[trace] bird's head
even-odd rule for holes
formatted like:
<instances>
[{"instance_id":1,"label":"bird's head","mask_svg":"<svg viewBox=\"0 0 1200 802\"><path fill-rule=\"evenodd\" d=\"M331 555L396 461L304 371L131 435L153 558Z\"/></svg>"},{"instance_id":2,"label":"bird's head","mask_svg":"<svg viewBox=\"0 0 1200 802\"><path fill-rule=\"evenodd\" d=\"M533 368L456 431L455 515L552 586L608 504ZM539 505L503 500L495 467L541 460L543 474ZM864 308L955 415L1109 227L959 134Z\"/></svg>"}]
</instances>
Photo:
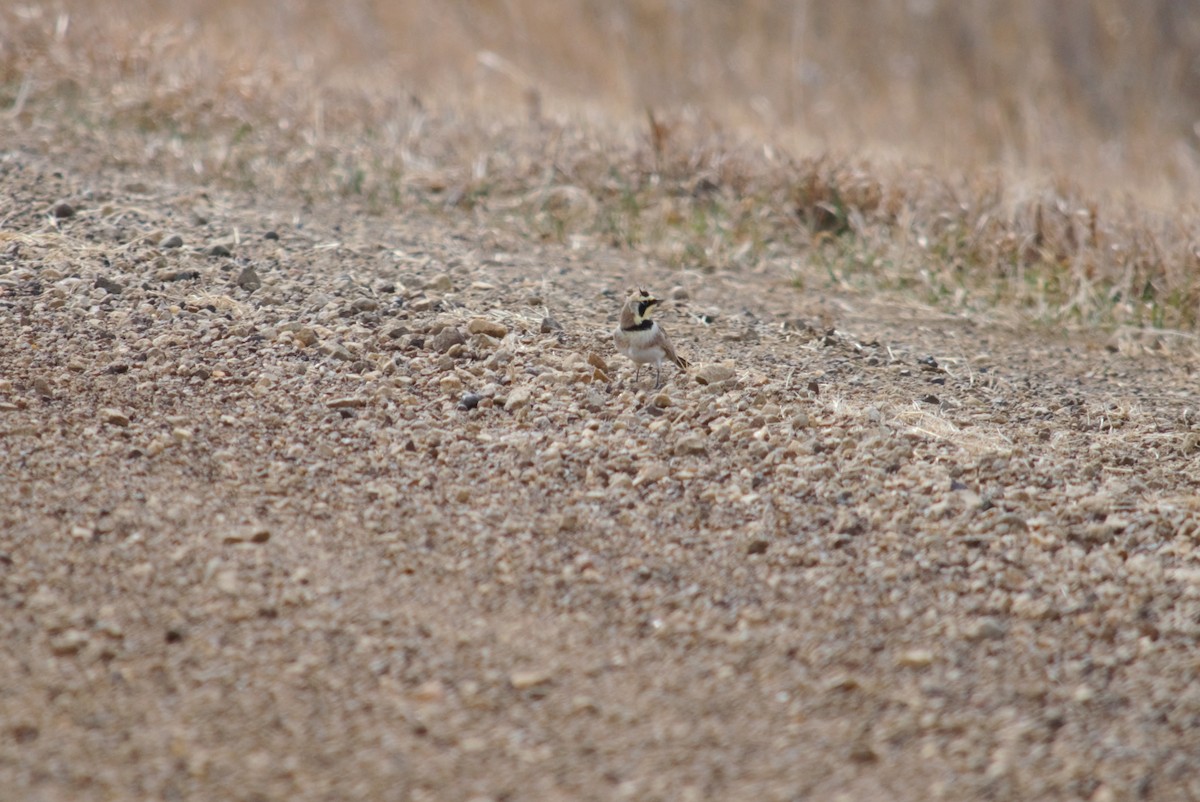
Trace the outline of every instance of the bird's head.
<instances>
[{"instance_id":1,"label":"bird's head","mask_svg":"<svg viewBox=\"0 0 1200 802\"><path fill-rule=\"evenodd\" d=\"M641 322L650 318L655 306L659 304L659 300L645 289L640 288L631 296L631 303L634 308L636 322Z\"/></svg>"}]
</instances>

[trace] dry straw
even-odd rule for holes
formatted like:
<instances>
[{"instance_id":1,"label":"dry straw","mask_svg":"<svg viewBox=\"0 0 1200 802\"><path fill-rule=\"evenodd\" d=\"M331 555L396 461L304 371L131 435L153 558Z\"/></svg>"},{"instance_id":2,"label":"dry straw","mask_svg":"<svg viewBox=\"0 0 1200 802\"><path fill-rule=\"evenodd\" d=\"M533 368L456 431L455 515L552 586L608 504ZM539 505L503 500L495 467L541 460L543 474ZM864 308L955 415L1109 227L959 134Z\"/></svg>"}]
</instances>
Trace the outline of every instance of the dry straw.
<instances>
[{"instance_id":1,"label":"dry straw","mask_svg":"<svg viewBox=\"0 0 1200 802\"><path fill-rule=\"evenodd\" d=\"M378 214L413 208L480 215L534 239L594 238L690 269L777 270L805 285L826 281L958 307L1015 309L1045 320L1190 329L1196 326L1200 253L1189 194L1199 178L1194 125L1200 106L1191 70L1200 36L1178 4L1158 0L1128 11L1098 0L1008 4L763 2L754 4L625 2L597 4L379 2L260 4L215 0L99 4L65 1L0 9L0 124L17 139L117 168L313 201L349 199Z\"/></svg>"}]
</instances>

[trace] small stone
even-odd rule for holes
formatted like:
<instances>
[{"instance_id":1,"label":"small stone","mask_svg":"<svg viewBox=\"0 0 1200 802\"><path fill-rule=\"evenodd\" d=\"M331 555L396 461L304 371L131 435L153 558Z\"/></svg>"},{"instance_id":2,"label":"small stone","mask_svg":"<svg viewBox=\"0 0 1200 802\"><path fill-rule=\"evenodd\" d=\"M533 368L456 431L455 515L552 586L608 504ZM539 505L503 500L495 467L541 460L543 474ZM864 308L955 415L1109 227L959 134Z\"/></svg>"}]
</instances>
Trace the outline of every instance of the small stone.
<instances>
[{"instance_id":1,"label":"small stone","mask_svg":"<svg viewBox=\"0 0 1200 802\"><path fill-rule=\"evenodd\" d=\"M430 680L423 683L412 692L411 697L414 701L425 703L434 703L443 701L446 694L445 686L440 680Z\"/></svg>"},{"instance_id":2,"label":"small stone","mask_svg":"<svg viewBox=\"0 0 1200 802\"><path fill-rule=\"evenodd\" d=\"M54 396L53 389L46 378L38 376L33 381L33 387L36 393L44 398L53 398Z\"/></svg>"},{"instance_id":3,"label":"small stone","mask_svg":"<svg viewBox=\"0 0 1200 802\"><path fill-rule=\"evenodd\" d=\"M68 629L52 638L50 642L51 651L55 654L61 656L73 655L79 652L88 644L89 638L87 633L77 629Z\"/></svg>"},{"instance_id":4,"label":"small stone","mask_svg":"<svg viewBox=\"0 0 1200 802\"><path fill-rule=\"evenodd\" d=\"M993 618L985 618L976 622L969 628L965 634L967 639L972 641L987 640L991 640L1003 638L1007 633L1007 628L1003 623Z\"/></svg>"},{"instance_id":5,"label":"small stone","mask_svg":"<svg viewBox=\"0 0 1200 802\"><path fill-rule=\"evenodd\" d=\"M355 313L374 312L379 310L380 306L378 300L371 298L361 298L354 301L351 307L351 311Z\"/></svg>"},{"instance_id":6,"label":"small stone","mask_svg":"<svg viewBox=\"0 0 1200 802\"><path fill-rule=\"evenodd\" d=\"M263 239L270 241L277 241L280 239L280 235L276 231L270 230L263 234Z\"/></svg>"},{"instance_id":7,"label":"small stone","mask_svg":"<svg viewBox=\"0 0 1200 802\"><path fill-rule=\"evenodd\" d=\"M361 408L367 406L368 399L358 396L350 396L333 399L327 402L326 406L331 409L338 410L344 409Z\"/></svg>"},{"instance_id":8,"label":"small stone","mask_svg":"<svg viewBox=\"0 0 1200 802\"><path fill-rule=\"evenodd\" d=\"M240 272L236 280L237 286L246 291L252 292L261 288L262 284L261 280L253 266L246 266Z\"/></svg>"},{"instance_id":9,"label":"small stone","mask_svg":"<svg viewBox=\"0 0 1200 802\"><path fill-rule=\"evenodd\" d=\"M508 328L502 324L482 317L471 318L467 325L468 332L472 334L482 334L499 339L503 339L508 333Z\"/></svg>"},{"instance_id":10,"label":"small stone","mask_svg":"<svg viewBox=\"0 0 1200 802\"><path fill-rule=\"evenodd\" d=\"M933 651L926 649L914 649L903 652L897 659L897 665L910 668L922 668L927 667L933 663L934 658Z\"/></svg>"},{"instance_id":11,"label":"small stone","mask_svg":"<svg viewBox=\"0 0 1200 802\"><path fill-rule=\"evenodd\" d=\"M515 690L525 690L550 683L552 679L552 675L548 672L533 670L527 671L515 671L510 676L510 683Z\"/></svg>"},{"instance_id":12,"label":"small stone","mask_svg":"<svg viewBox=\"0 0 1200 802\"><path fill-rule=\"evenodd\" d=\"M209 255L216 257L231 257L232 253L229 247L221 243L217 243L212 246L209 251Z\"/></svg>"},{"instance_id":13,"label":"small stone","mask_svg":"<svg viewBox=\"0 0 1200 802\"><path fill-rule=\"evenodd\" d=\"M760 555L766 553L769 547L769 541L762 539L756 539L751 541L747 544L746 551L747 555Z\"/></svg>"},{"instance_id":14,"label":"small stone","mask_svg":"<svg viewBox=\"0 0 1200 802\"><path fill-rule=\"evenodd\" d=\"M66 219L72 217L76 214L76 209L68 203L64 202L60 202L53 207L52 212L53 216L58 219Z\"/></svg>"},{"instance_id":15,"label":"small stone","mask_svg":"<svg viewBox=\"0 0 1200 802\"><path fill-rule=\"evenodd\" d=\"M318 341L318 337L313 329L308 327L301 327L294 332L293 335L296 341L303 346L307 347L313 345Z\"/></svg>"},{"instance_id":16,"label":"small stone","mask_svg":"<svg viewBox=\"0 0 1200 802\"><path fill-rule=\"evenodd\" d=\"M488 351L494 351L500 347L501 341L495 338L485 334L477 334L472 337L471 345L476 349Z\"/></svg>"},{"instance_id":17,"label":"small stone","mask_svg":"<svg viewBox=\"0 0 1200 802\"><path fill-rule=\"evenodd\" d=\"M686 288L682 286L675 286L670 290L669 295L672 300L679 301L690 299L690 294Z\"/></svg>"},{"instance_id":18,"label":"small stone","mask_svg":"<svg viewBox=\"0 0 1200 802\"><path fill-rule=\"evenodd\" d=\"M173 234L166 237L159 242L159 247L169 249L179 248L183 246L184 242L182 238L179 234Z\"/></svg>"},{"instance_id":19,"label":"small stone","mask_svg":"<svg viewBox=\"0 0 1200 802\"><path fill-rule=\"evenodd\" d=\"M456 395L460 394L463 388L463 382L458 376L452 373L442 377L439 382L441 390L448 395Z\"/></svg>"},{"instance_id":20,"label":"small stone","mask_svg":"<svg viewBox=\"0 0 1200 802\"><path fill-rule=\"evenodd\" d=\"M522 386L513 389L508 395L504 405L505 410L515 411L527 406L532 402L532 393L529 387Z\"/></svg>"},{"instance_id":21,"label":"small stone","mask_svg":"<svg viewBox=\"0 0 1200 802\"><path fill-rule=\"evenodd\" d=\"M194 280L200 278L200 272L196 270L170 270L168 269L155 272L155 279L164 282L174 282Z\"/></svg>"},{"instance_id":22,"label":"small stone","mask_svg":"<svg viewBox=\"0 0 1200 802\"><path fill-rule=\"evenodd\" d=\"M610 372L606 361L598 354L594 352L589 352L587 359L587 363L596 369L606 374Z\"/></svg>"},{"instance_id":23,"label":"small stone","mask_svg":"<svg viewBox=\"0 0 1200 802\"><path fill-rule=\"evenodd\" d=\"M215 579L215 583L218 590L229 595L234 595L238 592L239 588L237 573L236 569L226 569L217 573Z\"/></svg>"},{"instance_id":24,"label":"small stone","mask_svg":"<svg viewBox=\"0 0 1200 802\"><path fill-rule=\"evenodd\" d=\"M878 760L879 756L875 748L868 743L861 741L852 746L848 754L850 760L856 763L872 763Z\"/></svg>"},{"instance_id":25,"label":"small stone","mask_svg":"<svg viewBox=\"0 0 1200 802\"><path fill-rule=\"evenodd\" d=\"M474 393L465 393L462 397L459 403L458 408L461 410L468 411L476 408L484 398L484 396Z\"/></svg>"},{"instance_id":26,"label":"small stone","mask_svg":"<svg viewBox=\"0 0 1200 802\"><path fill-rule=\"evenodd\" d=\"M453 290L454 286L453 279L447 274L439 274L429 281L425 286L426 289L433 290L439 292L449 292Z\"/></svg>"},{"instance_id":27,"label":"small stone","mask_svg":"<svg viewBox=\"0 0 1200 802\"><path fill-rule=\"evenodd\" d=\"M695 372L695 377L697 382L702 385L716 384L727 380L733 377L735 372L732 366L724 364L713 363L700 366Z\"/></svg>"},{"instance_id":28,"label":"small stone","mask_svg":"<svg viewBox=\"0 0 1200 802\"><path fill-rule=\"evenodd\" d=\"M127 427L130 423L130 419L126 413L114 408L105 408L100 411L101 420L105 423L116 426Z\"/></svg>"},{"instance_id":29,"label":"small stone","mask_svg":"<svg viewBox=\"0 0 1200 802\"><path fill-rule=\"evenodd\" d=\"M563 331L563 326L554 318L550 316L547 316L542 319L540 326L540 333L549 333Z\"/></svg>"},{"instance_id":30,"label":"small stone","mask_svg":"<svg viewBox=\"0 0 1200 802\"><path fill-rule=\"evenodd\" d=\"M689 434L679 439L676 443L674 449L675 455L702 454L706 452L706 444L704 438L697 434Z\"/></svg>"},{"instance_id":31,"label":"small stone","mask_svg":"<svg viewBox=\"0 0 1200 802\"><path fill-rule=\"evenodd\" d=\"M260 526L252 526L230 531L223 534L222 538L222 542L226 544L260 544L268 542L270 538L270 531L266 527Z\"/></svg>"},{"instance_id":32,"label":"small stone","mask_svg":"<svg viewBox=\"0 0 1200 802\"><path fill-rule=\"evenodd\" d=\"M114 295L118 295L122 293L124 289L124 285L111 279L106 276L99 276L95 281L95 286L106 291L108 293Z\"/></svg>"},{"instance_id":33,"label":"small stone","mask_svg":"<svg viewBox=\"0 0 1200 802\"><path fill-rule=\"evenodd\" d=\"M636 487L646 484L652 484L668 476L670 472L667 464L655 462L645 466L633 480L633 485Z\"/></svg>"},{"instance_id":34,"label":"small stone","mask_svg":"<svg viewBox=\"0 0 1200 802\"><path fill-rule=\"evenodd\" d=\"M431 344L433 349L442 353L448 352L453 346L465 344L466 339L460 330L452 326L448 326L437 333L433 338Z\"/></svg>"}]
</instances>

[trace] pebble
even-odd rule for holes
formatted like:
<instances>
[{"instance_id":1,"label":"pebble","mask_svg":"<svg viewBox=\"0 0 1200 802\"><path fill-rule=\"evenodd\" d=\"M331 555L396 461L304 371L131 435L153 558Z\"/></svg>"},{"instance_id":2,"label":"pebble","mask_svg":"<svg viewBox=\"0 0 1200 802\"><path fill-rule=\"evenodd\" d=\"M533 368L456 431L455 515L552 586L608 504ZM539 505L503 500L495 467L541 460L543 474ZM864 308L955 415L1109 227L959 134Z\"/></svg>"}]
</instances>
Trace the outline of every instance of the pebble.
<instances>
[{"instance_id":1,"label":"pebble","mask_svg":"<svg viewBox=\"0 0 1200 802\"><path fill-rule=\"evenodd\" d=\"M209 255L216 257L229 257L233 255L230 248L223 244L217 243L212 246L209 251Z\"/></svg>"},{"instance_id":2,"label":"pebble","mask_svg":"<svg viewBox=\"0 0 1200 802\"><path fill-rule=\"evenodd\" d=\"M1004 637L1007 633L1007 627L1001 622L994 618L985 618L973 623L966 633L966 639L973 641L999 639Z\"/></svg>"},{"instance_id":3,"label":"pebble","mask_svg":"<svg viewBox=\"0 0 1200 802\"><path fill-rule=\"evenodd\" d=\"M454 287L453 279L447 274L442 273L436 276L425 285L425 289L431 290L444 293L452 291Z\"/></svg>"},{"instance_id":4,"label":"pebble","mask_svg":"<svg viewBox=\"0 0 1200 802\"><path fill-rule=\"evenodd\" d=\"M934 655L932 651L927 649L911 649L900 654L896 661L898 666L912 668L922 668L927 667L933 663Z\"/></svg>"},{"instance_id":5,"label":"pebble","mask_svg":"<svg viewBox=\"0 0 1200 802\"><path fill-rule=\"evenodd\" d=\"M484 396L474 393L465 393L461 398L459 404L459 409L464 411L471 410L477 407L484 398Z\"/></svg>"},{"instance_id":6,"label":"pebble","mask_svg":"<svg viewBox=\"0 0 1200 802\"><path fill-rule=\"evenodd\" d=\"M607 362L598 354L594 352L589 352L587 356L587 363L596 369L607 375L610 371Z\"/></svg>"},{"instance_id":7,"label":"pebble","mask_svg":"<svg viewBox=\"0 0 1200 802\"><path fill-rule=\"evenodd\" d=\"M48 380L40 376L33 379L33 387L36 393L44 398L53 398L54 396L53 390Z\"/></svg>"},{"instance_id":8,"label":"pebble","mask_svg":"<svg viewBox=\"0 0 1200 802\"><path fill-rule=\"evenodd\" d=\"M532 393L529 387L521 386L510 391L504 404L505 410L515 411L527 406L532 402Z\"/></svg>"},{"instance_id":9,"label":"pebble","mask_svg":"<svg viewBox=\"0 0 1200 802\"><path fill-rule=\"evenodd\" d=\"M675 445L674 452L677 455L702 454L706 452L706 444L704 438L696 434L690 434L683 437L678 440Z\"/></svg>"},{"instance_id":10,"label":"pebble","mask_svg":"<svg viewBox=\"0 0 1200 802\"><path fill-rule=\"evenodd\" d=\"M108 293L114 295L120 295L125 288L124 285L105 276L99 276L95 281L95 287L102 289Z\"/></svg>"},{"instance_id":11,"label":"pebble","mask_svg":"<svg viewBox=\"0 0 1200 802\"><path fill-rule=\"evenodd\" d=\"M517 690L526 690L538 686L547 684L551 682L552 676L549 672L534 670L528 670L526 671L515 671L510 675L509 680L512 687Z\"/></svg>"},{"instance_id":12,"label":"pebble","mask_svg":"<svg viewBox=\"0 0 1200 802\"><path fill-rule=\"evenodd\" d=\"M666 464L659 462L654 462L643 467L633 481L633 486L638 487L645 484L652 484L670 475L670 470Z\"/></svg>"},{"instance_id":13,"label":"pebble","mask_svg":"<svg viewBox=\"0 0 1200 802\"><path fill-rule=\"evenodd\" d=\"M156 272L154 278L159 281L166 282L173 282L193 280L200 278L200 272L196 270L182 270L164 269Z\"/></svg>"},{"instance_id":14,"label":"pebble","mask_svg":"<svg viewBox=\"0 0 1200 802\"><path fill-rule=\"evenodd\" d=\"M66 656L76 654L88 645L89 638L87 633L76 629L68 629L53 637L50 641L50 647L53 653L60 656Z\"/></svg>"},{"instance_id":15,"label":"pebble","mask_svg":"<svg viewBox=\"0 0 1200 802\"><path fill-rule=\"evenodd\" d=\"M431 342L432 348L436 351L444 353L449 351L453 346L465 344L466 340L461 331L455 327L449 326L441 330L433 337Z\"/></svg>"},{"instance_id":16,"label":"pebble","mask_svg":"<svg viewBox=\"0 0 1200 802\"><path fill-rule=\"evenodd\" d=\"M411 697L414 701L424 703L434 703L441 702L445 699L446 691L444 683L438 680L430 680L421 684L412 692Z\"/></svg>"},{"instance_id":17,"label":"pebble","mask_svg":"<svg viewBox=\"0 0 1200 802\"><path fill-rule=\"evenodd\" d=\"M218 590L229 595L233 595L237 593L239 589L239 583L236 569L227 569L218 572L215 577L215 583Z\"/></svg>"},{"instance_id":18,"label":"pebble","mask_svg":"<svg viewBox=\"0 0 1200 802\"><path fill-rule=\"evenodd\" d=\"M542 319L540 326L540 333L549 333L563 331L563 326L554 318L550 316L547 316Z\"/></svg>"},{"instance_id":19,"label":"pebble","mask_svg":"<svg viewBox=\"0 0 1200 802\"><path fill-rule=\"evenodd\" d=\"M441 390L448 395L456 395L460 394L463 388L463 381L456 375L452 373L441 378L439 382Z\"/></svg>"},{"instance_id":20,"label":"pebble","mask_svg":"<svg viewBox=\"0 0 1200 802\"><path fill-rule=\"evenodd\" d=\"M326 406L330 409L338 410L342 409L361 408L367 406L369 400L360 396L347 396L333 399L327 402Z\"/></svg>"},{"instance_id":21,"label":"pebble","mask_svg":"<svg viewBox=\"0 0 1200 802\"><path fill-rule=\"evenodd\" d=\"M735 372L732 366L725 364L715 363L711 363L700 366L694 373L696 381L702 385L716 384L728 380L734 376Z\"/></svg>"},{"instance_id":22,"label":"pebble","mask_svg":"<svg viewBox=\"0 0 1200 802\"><path fill-rule=\"evenodd\" d=\"M498 340L504 338L508 333L508 328L502 324L482 317L471 318L467 325L468 332L472 334L483 334L494 338Z\"/></svg>"},{"instance_id":23,"label":"pebble","mask_svg":"<svg viewBox=\"0 0 1200 802\"><path fill-rule=\"evenodd\" d=\"M252 526L225 532L221 539L224 544L261 544L269 541L271 534L268 528L261 526Z\"/></svg>"},{"instance_id":24,"label":"pebble","mask_svg":"<svg viewBox=\"0 0 1200 802\"><path fill-rule=\"evenodd\" d=\"M236 280L237 286L246 291L252 292L261 288L262 284L261 280L253 266L246 266L240 272Z\"/></svg>"},{"instance_id":25,"label":"pebble","mask_svg":"<svg viewBox=\"0 0 1200 802\"><path fill-rule=\"evenodd\" d=\"M307 347L315 344L318 340L317 335L313 329L309 327L302 327L295 330L293 334L294 339L300 344Z\"/></svg>"},{"instance_id":26,"label":"pebble","mask_svg":"<svg viewBox=\"0 0 1200 802\"><path fill-rule=\"evenodd\" d=\"M123 427L127 427L130 423L130 418L123 411L113 408L106 408L101 410L100 415L102 421L108 424Z\"/></svg>"},{"instance_id":27,"label":"pebble","mask_svg":"<svg viewBox=\"0 0 1200 802\"><path fill-rule=\"evenodd\" d=\"M60 202L53 207L52 212L53 216L58 219L66 219L75 216L76 210L71 204L64 202Z\"/></svg>"},{"instance_id":28,"label":"pebble","mask_svg":"<svg viewBox=\"0 0 1200 802\"><path fill-rule=\"evenodd\" d=\"M166 237L159 242L159 247L169 249L181 248L185 242L179 234L173 234Z\"/></svg>"}]
</instances>

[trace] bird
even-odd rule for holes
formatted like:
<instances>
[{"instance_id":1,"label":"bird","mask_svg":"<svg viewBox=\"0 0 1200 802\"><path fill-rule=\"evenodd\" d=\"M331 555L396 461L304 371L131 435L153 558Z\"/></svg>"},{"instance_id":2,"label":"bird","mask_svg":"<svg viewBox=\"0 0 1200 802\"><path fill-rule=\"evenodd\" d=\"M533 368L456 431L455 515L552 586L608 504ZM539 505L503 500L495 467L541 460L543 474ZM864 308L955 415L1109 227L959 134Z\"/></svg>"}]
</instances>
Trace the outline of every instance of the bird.
<instances>
[{"instance_id":1,"label":"bird","mask_svg":"<svg viewBox=\"0 0 1200 802\"><path fill-rule=\"evenodd\" d=\"M620 313L619 326L613 333L614 345L618 351L633 361L637 366L634 381L638 379L642 365L654 364L656 368L655 390L661 386L661 366L664 360L671 362L683 369L688 368L688 362L677 354L669 338L661 326L651 318L654 307L661 302L645 289L638 289L630 294Z\"/></svg>"}]
</instances>

